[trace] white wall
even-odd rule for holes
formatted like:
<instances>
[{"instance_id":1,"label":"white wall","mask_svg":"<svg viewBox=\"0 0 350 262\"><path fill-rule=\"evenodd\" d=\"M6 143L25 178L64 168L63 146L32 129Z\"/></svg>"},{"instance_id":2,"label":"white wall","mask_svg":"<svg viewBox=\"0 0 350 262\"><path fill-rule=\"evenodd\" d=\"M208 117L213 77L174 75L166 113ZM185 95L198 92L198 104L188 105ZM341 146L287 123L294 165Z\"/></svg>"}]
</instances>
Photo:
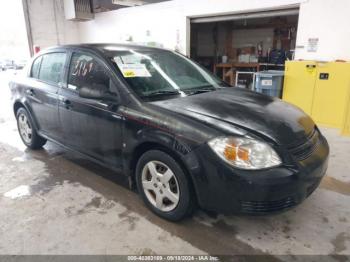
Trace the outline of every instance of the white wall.
<instances>
[{"instance_id":1,"label":"white wall","mask_svg":"<svg viewBox=\"0 0 350 262\"><path fill-rule=\"evenodd\" d=\"M301 5L299 20L299 25L297 38L297 42L296 59L304 59L328 61L336 60L337 59L350 60L350 0L311 0ZM307 52L308 38L318 38L319 40L317 52Z\"/></svg>"},{"instance_id":2,"label":"white wall","mask_svg":"<svg viewBox=\"0 0 350 262\"><path fill-rule=\"evenodd\" d=\"M173 49L178 45L180 49L185 49L184 34L186 31L186 21L185 17L181 15L181 7L173 1L169 2L139 7L126 8L114 11L103 13L99 13L95 15L95 19L92 21L80 23L79 27L80 31L80 37L82 42L123 42L131 37L134 42L144 43L149 42L157 42L165 47Z\"/></svg>"},{"instance_id":3,"label":"white wall","mask_svg":"<svg viewBox=\"0 0 350 262\"><path fill-rule=\"evenodd\" d=\"M187 18L190 17L225 14L237 12L242 12L269 9L277 9L286 6L298 4L307 0L248 0L244 1L240 0L174 0L172 1L138 7L127 8L109 12L96 14L95 19L89 22L79 23L80 40L83 42L121 42L132 36L133 41L142 43L155 41L167 48L173 49L177 48L184 53L189 53L189 35ZM151 33L147 37L147 31Z\"/></svg>"},{"instance_id":4,"label":"white wall","mask_svg":"<svg viewBox=\"0 0 350 262\"><path fill-rule=\"evenodd\" d=\"M33 40L33 45L38 45L41 49L52 46L61 44L78 43L79 39L78 23L66 20L64 14L64 9L63 0L27 0L28 4L29 12L29 17L30 21Z\"/></svg>"}]
</instances>

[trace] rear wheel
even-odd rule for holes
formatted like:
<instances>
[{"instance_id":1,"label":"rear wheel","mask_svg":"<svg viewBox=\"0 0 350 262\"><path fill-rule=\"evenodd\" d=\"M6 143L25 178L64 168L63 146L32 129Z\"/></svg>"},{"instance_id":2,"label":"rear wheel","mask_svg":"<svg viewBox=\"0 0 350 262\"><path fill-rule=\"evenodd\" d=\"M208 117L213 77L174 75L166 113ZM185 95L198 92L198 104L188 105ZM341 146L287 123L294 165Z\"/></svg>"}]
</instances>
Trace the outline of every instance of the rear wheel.
<instances>
[{"instance_id":1,"label":"rear wheel","mask_svg":"<svg viewBox=\"0 0 350 262\"><path fill-rule=\"evenodd\" d=\"M30 118L28 112L23 108L19 108L16 115L17 121L17 125L20 136L24 144L28 147L32 149L40 149L45 144L47 140L39 136Z\"/></svg>"},{"instance_id":2,"label":"rear wheel","mask_svg":"<svg viewBox=\"0 0 350 262\"><path fill-rule=\"evenodd\" d=\"M194 205L194 198L191 193L190 185L188 180L180 165L170 155L158 150L152 150L143 154L139 160L136 169L136 180L139 193L148 207L156 214L166 219L173 221L177 221L192 213Z\"/></svg>"}]
</instances>

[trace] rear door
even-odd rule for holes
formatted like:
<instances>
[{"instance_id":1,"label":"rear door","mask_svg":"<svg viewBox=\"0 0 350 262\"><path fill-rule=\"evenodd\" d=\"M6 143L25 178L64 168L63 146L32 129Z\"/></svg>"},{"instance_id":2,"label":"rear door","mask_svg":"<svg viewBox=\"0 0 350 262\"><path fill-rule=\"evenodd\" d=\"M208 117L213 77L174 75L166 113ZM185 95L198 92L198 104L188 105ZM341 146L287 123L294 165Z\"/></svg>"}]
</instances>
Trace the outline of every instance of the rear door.
<instances>
[{"instance_id":1,"label":"rear door","mask_svg":"<svg viewBox=\"0 0 350 262\"><path fill-rule=\"evenodd\" d=\"M108 71L108 68L103 61L92 54L84 52L76 52L72 54L65 87L61 88L59 92L60 101L59 108L59 115L65 139L65 144L74 149L98 160L118 168L121 164L122 126L122 117L119 113L119 99L117 93L117 87ZM115 95L115 101L104 101L93 99L87 99L79 96L79 89L82 87L105 88Z\"/></svg>"},{"instance_id":2,"label":"rear door","mask_svg":"<svg viewBox=\"0 0 350 262\"><path fill-rule=\"evenodd\" d=\"M65 52L54 52L45 54L37 58L33 63L29 80L25 88L25 94L31 110L38 125L39 131L56 140L60 140L61 133L58 114L58 89L62 82L65 64L67 56Z\"/></svg>"}]
</instances>

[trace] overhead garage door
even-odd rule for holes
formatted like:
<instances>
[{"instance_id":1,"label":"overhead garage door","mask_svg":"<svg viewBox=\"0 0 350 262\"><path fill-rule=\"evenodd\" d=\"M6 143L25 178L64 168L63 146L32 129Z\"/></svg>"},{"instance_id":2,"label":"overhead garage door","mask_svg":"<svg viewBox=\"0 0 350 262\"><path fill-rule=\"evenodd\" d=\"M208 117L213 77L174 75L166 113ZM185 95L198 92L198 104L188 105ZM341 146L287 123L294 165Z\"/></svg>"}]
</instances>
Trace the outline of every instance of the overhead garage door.
<instances>
[{"instance_id":1,"label":"overhead garage door","mask_svg":"<svg viewBox=\"0 0 350 262\"><path fill-rule=\"evenodd\" d=\"M245 13L240 13L227 15L215 16L198 17L194 18L191 19L191 23L204 23L215 22L230 21L246 19L263 18L272 17L283 16L294 15L298 15L299 13L299 8L288 8L290 9L273 10L265 11L261 11Z\"/></svg>"}]
</instances>

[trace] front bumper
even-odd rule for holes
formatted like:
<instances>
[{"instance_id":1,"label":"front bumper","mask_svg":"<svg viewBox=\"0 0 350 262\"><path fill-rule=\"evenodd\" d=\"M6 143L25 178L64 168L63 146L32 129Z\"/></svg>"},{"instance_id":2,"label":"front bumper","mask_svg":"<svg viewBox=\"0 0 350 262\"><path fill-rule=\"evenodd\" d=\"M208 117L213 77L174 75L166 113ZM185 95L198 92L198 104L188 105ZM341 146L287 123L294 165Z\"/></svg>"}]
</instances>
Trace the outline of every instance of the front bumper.
<instances>
[{"instance_id":1,"label":"front bumper","mask_svg":"<svg viewBox=\"0 0 350 262\"><path fill-rule=\"evenodd\" d=\"M208 145L204 145L192 152L198 160L198 165L191 171L196 191L199 204L203 209L224 213L266 214L287 210L299 204L304 200L317 188L326 172L328 164L329 147L327 142L323 136L320 136L319 144L316 150L307 158L301 161L297 161L292 165L276 167L264 170L252 171L236 169L225 163L210 149Z\"/></svg>"}]
</instances>

